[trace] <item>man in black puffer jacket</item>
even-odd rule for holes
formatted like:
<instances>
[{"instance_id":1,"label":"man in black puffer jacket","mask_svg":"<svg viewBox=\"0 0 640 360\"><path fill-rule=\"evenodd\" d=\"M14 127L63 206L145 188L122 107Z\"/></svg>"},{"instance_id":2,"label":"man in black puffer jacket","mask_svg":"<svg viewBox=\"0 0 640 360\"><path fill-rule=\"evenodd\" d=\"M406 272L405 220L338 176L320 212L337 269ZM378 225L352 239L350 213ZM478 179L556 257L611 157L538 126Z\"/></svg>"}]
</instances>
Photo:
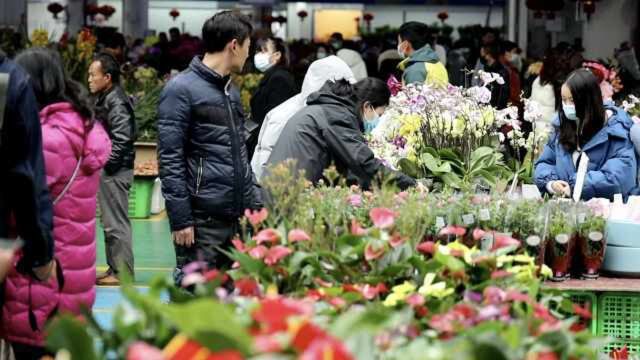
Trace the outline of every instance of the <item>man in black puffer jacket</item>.
<instances>
[{"instance_id":1,"label":"man in black puffer jacket","mask_svg":"<svg viewBox=\"0 0 640 360\"><path fill-rule=\"evenodd\" d=\"M102 174L98 199L100 204L102 224L104 228L106 256L109 269L104 274L97 276L97 285L119 285L119 272L126 271L133 276L134 272L134 261L132 247L132 231L128 213L129 191L133 182L133 171L135 154L134 145L136 137L135 117L133 107L123 89L119 86L120 70L119 65L113 56L103 53L96 56L89 69L89 88L93 94L97 94L96 115L105 125L112 143L112 152Z\"/></svg>"},{"instance_id":2,"label":"man in black puffer jacket","mask_svg":"<svg viewBox=\"0 0 640 360\"><path fill-rule=\"evenodd\" d=\"M205 260L210 268L224 268L231 264L229 259L218 251L218 247L230 247L232 237L239 231L238 220L246 209L256 209L261 207L261 196L248 160L245 143L246 135L239 93L230 83L230 73L241 71L248 56L252 28L248 19L241 15L227 11L217 14L205 22L203 27L204 57L195 57L188 68L169 82L161 94L158 111L159 155L160 175L176 252L176 268L174 279L178 285L182 282L184 265L197 260Z\"/></svg>"}]
</instances>

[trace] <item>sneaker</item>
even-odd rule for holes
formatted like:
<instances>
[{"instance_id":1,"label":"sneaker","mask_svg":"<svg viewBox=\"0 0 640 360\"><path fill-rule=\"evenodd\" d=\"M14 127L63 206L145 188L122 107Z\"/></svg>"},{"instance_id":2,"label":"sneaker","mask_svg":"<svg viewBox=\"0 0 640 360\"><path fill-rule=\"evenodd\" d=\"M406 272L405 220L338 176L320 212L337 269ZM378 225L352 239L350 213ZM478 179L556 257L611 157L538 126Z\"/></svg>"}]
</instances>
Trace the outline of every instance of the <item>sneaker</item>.
<instances>
[{"instance_id":1,"label":"sneaker","mask_svg":"<svg viewBox=\"0 0 640 360\"><path fill-rule=\"evenodd\" d=\"M96 280L98 281L108 277L112 275L113 275L113 273L111 269L106 270L108 271L98 274L96 274Z\"/></svg>"},{"instance_id":2,"label":"sneaker","mask_svg":"<svg viewBox=\"0 0 640 360\"><path fill-rule=\"evenodd\" d=\"M114 275L107 275L109 276L103 278L96 281L96 285L101 286L119 286L120 282L118 278Z\"/></svg>"}]
</instances>

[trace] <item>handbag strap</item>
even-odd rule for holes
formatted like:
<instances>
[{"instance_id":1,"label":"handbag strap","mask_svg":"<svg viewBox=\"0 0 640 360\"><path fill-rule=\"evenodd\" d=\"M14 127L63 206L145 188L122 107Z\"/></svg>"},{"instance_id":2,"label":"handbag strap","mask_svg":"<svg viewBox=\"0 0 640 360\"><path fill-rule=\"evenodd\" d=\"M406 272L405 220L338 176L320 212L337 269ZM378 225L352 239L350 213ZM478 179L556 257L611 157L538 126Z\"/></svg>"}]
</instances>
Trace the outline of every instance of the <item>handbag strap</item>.
<instances>
[{"instance_id":1,"label":"handbag strap","mask_svg":"<svg viewBox=\"0 0 640 360\"><path fill-rule=\"evenodd\" d=\"M63 189L53 202L53 205L56 205L64 196L67 193L78 174L79 172L80 167L83 160L83 156L81 156L78 160L77 164L71 177Z\"/></svg>"}]
</instances>

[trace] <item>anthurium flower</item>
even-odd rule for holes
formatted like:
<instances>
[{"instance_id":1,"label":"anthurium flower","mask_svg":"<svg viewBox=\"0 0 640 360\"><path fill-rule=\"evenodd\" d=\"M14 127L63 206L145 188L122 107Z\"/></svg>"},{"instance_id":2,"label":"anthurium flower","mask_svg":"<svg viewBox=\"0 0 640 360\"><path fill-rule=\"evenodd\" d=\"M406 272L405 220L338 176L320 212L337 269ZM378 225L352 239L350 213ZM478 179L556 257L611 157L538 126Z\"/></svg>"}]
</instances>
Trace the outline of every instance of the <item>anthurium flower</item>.
<instances>
[{"instance_id":1,"label":"anthurium flower","mask_svg":"<svg viewBox=\"0 0 640 360\"><path fill-rule=\"evenodd\" d=\"M254 238L254 240L259 244L267 243L272 244L273 244L277 243L280 239L280 234L275 230L270 228L260 231Z\"/></svg>"},{"instance_id":2,"label":"anthurium flower","mask_svg":"<svg viewBox=\"0 0 640 360\"><path fill-rule=\"evenodd\" d=\"M137 341L131 344L127 350L126 359L129 360L164 360L165 358L162 351L160 349L146 343L142 341Z\"/></svg>"},{"instance_id":3,"label":"anthurium flower","mask_svg":"<svg viewBox=\"0 0 640 360\"><path fill-rule=\"evenodd\" d=\"M395 217L398 215L393 211L387 208L373 208L370 212L370 217L375 227L382 229L386 229L391 227L394 225Z\"/></svg>"},{"instance_id":4,"label":"anthurium flower","mask_svg":"<svg viewBox=\"0 0 640 360\"><path fill-rule=\"evenodd\" d=\"M279 297L271 297L262 300L257 308L250 314L258 326L261 334L272 334L277 332L286 331L288 328L288 322L291 317L299 317L306 318L311 316L313 309L303 302L289 298Z\"/></svg>"},{"instance_id":5,"label":"anthurium flower","mask_svg":"<svg viewBox=\"0 0 640 360\"><path fill-rule=\"evenodd\" d=\"M469 248L465 245L456 241L456 242L449 243L446 247L449 251L450 255L458 257L462 257L468 264L472 264L473 261L472 256L473 250Z\"/></svg>"},{"instance_id":6,"label":"anthurium flower","mask_svg":"<svg viewBox=\"0 0 640 360\"><path fill-rule=\"evenodd\" d=\"M447 288L446 282L438 282L434 284L433 281L435 280L436 274L434 273L428 273L425 277L423 284L418 291L421 295L434 297L440 299L448 296L454 293L454 288Z\"/></svg>"},{"instance_id":7,"label":"anthurium flower","mask_svg":"<svg viewBox=\"0 0 640 360\"><path fill-rule=\"evenodd\" d=\"M481 240L482 238L486 233L484 230L477 228L473 230L473 238L476 242Z\"/></svg>"},{"instance_id":8,"label":"anthurium flower","mask_svg":"<svg viewBox=\"0 0 640 360\"><path fill-rule=\"evenodd\" d=\"M358 220L352 219L351 224L351 234L357 236L363 236L367 233L365 229L363 229L357 221Z\"/></svg>"},{"instance_id":9,"label":"anthurium flower","mask_svg":"<svg viewBox=\"0 0 640 360\"><path fill-rule=\"evenodd\" d=\"M204 273L204 277L206 281L210 282L211 281L216 281L216 280L220 281L220 284L223 284L227 282L229 278L228 275L218 270L214 269L215 270L211 270Z\"/></svg>"},{"instance_id":10,"label":"anthurium flower","mask_svg":"<svg viewBox=\"0 0 640 360\"><path fill-rule=\"evenodd\" d=\"M499 304L503 303L506 299L506 293L501 289L495 286L488 286L484 291L483 293L485 301L485 303L490 304Z\"/></svg>"},{"instance_id":11,"label":"anthurium flower","mask_svg":"<svg viewBox=\"0 0 640 360\"><path fill-rule=\"evenodd\" d=\"M405 243L407 239L406 238L401 236L400 234L396 232L393 235L389 241L389 243L391 246L391 247L395 248Z\"/></svg>"},{"instance_id":12,"label":"anthurium flower","mask_svg":"<svg viewBox=\"0 0 640 360\"><path fill-rule=\"evenodd\" d=\"M365 250L365 259L368 261L372 261L377 259L381 257L385 252L385 248L384 244L376 245L375 246L373 242L370 242L366 245Z\"/></svg>"},{"instance_id":13,"label":"anthurium flower","mask_svg":"<svg viewBox=\"0 0 640 360\"><path fill-rule=\"evenodd\" d=\"M617 360L628 360L629 358L629 353L626 345L625 345L620 349L615 349L611 351L609 355L610 359Z\"/></svg>"},{"instance_id":14,"label":"anthurium flower","mask_svg":"<svg viewBox=\"0 0 640 360\"><path fill-rule=\"evenodd\" d=\"M256 280L246 277L247 278L242 278L234 281L234 286L236 290L240 296L245 296L249 297L260 296L260 292L259 285Z\"/></svg>"},{"instance_id":15,"label":"anthurium flower","mask_svg":"<svg viewBox=\"0 0 640 360\"><path fill-rule=\"evenodd\" d=\"M247 247L246 247L244 242L238 238L234 238L232 241L232 243L234 246L239 252L244 253L247 251Z\"/></svg>"},{"instance_id":16,"label":"anthurium flower","mask_svg":"<svg viewBox=\"0 0 640 360\"><path fill-rule=\"evenodd\" d=\"M272 334L268 335L258 335L254 337L254 347L257 352L262 353L274 353L279 352L283 350L283 345L279 340L277 334Z\"/></svg>"},{"instance_id":17,"label":"anthurium flower","mask_svg":"<svg viewBox=\"0 0 640 360\"><path fill-rule=\"evenodd\" d=\"M309 235L303 230L299 229L294 229L289 232L288 236L288 240L293 243L295 242L306 241L310 241L311 239Z\"/></svg>"},{"instance_id":18,"label":"anthurium flower","mask_svg":"<svg viewBox=\"0 0 640 360\"><path fill-rule=\"evenodd\" d=\"M506 247L513 246L519 247L520 245L520 241L509 236L500 234L497 234L494 240L494 244L492 250L494 251L498 249Z\"/></svg>"},{"instance_id":19,"label":"anthurium flower","mask_svg":"<svg viewBox=\"0 0 640 360\"><path fill-rule=\"evenodd\" d=\"M301 360L353 360L355 359L341 342L333 338L326 338L314 341L313 341L309 347L304 351L299 358Z\"/></svg>"},{"instance_id":20,"label":"anthurium flower","mask_svg":"<svg viewBox=\"0 0 640 360\"><path fill-rule=\"evenodd\" d=\"M386 286L382 283L377 284L379 285L374 286L367 284L358 288L359 292L365 299L370 300L374 299L376 297L380 294L382 293L386 293L388 290Z\"/></svg>"},{"instance_id":21,"label":"anthurium flower","mask_svg":"<svg viewBox=\"0 0 640 360\"><path fill-rule=\"evenodd\" d=\"M529 295L520 292L516 290L508 290L506 294L506 299L509 301L522 302L526 303L530 303L532 300Z\"/></svg>"},{"instance_id":22,"label":"anthurium flower","mask_svg":"<svg viewBox=\"0 0 640 360\"><path fill-rule=\"evenodd\" d=\"M281 245L277 245L269 249L264 259L265 265L272 266L278 263L282 259L289 255L294 251L289 248Z\"/></svg>"},{"instance_id":23,"label":"anthurium flower","mask_svg":"<svg viewBox=\"0 0 640 360\"><path fill-rule=\"evenodd\" d=\"M435 252L437 248L437 244L435 242L431 241L427 241L423 242L417 246L417 250L422 253L425 254L433 255Z\"/></svg>"},{"instance_id":24,"label":"anthurium flower","mask_svg":"<svg viewBox=\"0 0 640 360\"><path fill-rule=\"evenodd\" d=\"M262 210L256 211L250 209L246 209L244 214L245 216L249 221L252 225L254 227L256 227L265 221L268 217L268 210L265 208L260 209Z\"/></svg>"},{"instance_id":25,"label":"anthurium flower","mask_svg":"<svg viewBox=\"0 0 640 360\"><path fill-rule=\"evenodd\" d=\"M513 275L511 272L504 270L496 270L491 273L491 279L499 279L512 276Z\"/></svg>"},{"instance_id":26,"label":"anthurium flower","mask_svg":"<svg viewBox=\"0 0 640 360\"><path fill-rule=\"evenodd\" d=\"M466 232L466 228L458 226L454 226L450 225L441 229L439 233L440 236L455 235L453 236L459 237L464 236Z\"/></svg>"},{"instance_id":27,"label":"anthurium flower","mask_svg":"<svg viewBox=\"0 0 640 360\"><path fill-rule=\"evenodd\" d=\"M299 352L303 352L308 349L312 342L316 340L320 340L331 336L326 332L326 331L314 324L308 321L304 321L304 322L296 327L290 327L289 331L294 332L293 337L291 344L292 348Z\"/></svg>"},{"instance_id":28,"label":"anthurium flower","mask_svg":"<svg viewBox=\"0 0 640 360\"><path fill-rule=\"evenodd\" d=\"M420 306L424 304L425 302L425 300L423 296L419 294L413 294L409 296L408 296L406 300L407 304L408 304L414 307Z\"/></svg>"},{"instance_id":29,"label":"anthurium flower","mask_svg":"<svg viewBox=\"0 0 640 360\"><path fill-rule=\"evenodd\" d=\"M262 259L267 255L268 249L263 245L258 245L258 246L251 248L248 252L249 256L250 256L255 259Z\"/></svg>"},{"instance_id":30,"label":"anthurium flower","mask_svg":"<svg viewBox=\"0 0 640 360\"><path fill-rule=\"evenodd\" d=\"M591 311L588 308L588 306L582 307L581 306L577 304L573 304L573 309L574 313L584 319L591 319L592 317Z\"/></svg>"},{"instance_id":31,"label":"anthurium flower","mask_svg":"<svg viewBox=\"0 0 640 360\"><path fill-rule=\"evenodd\" d=\"M383 304L385 306L391 307L397 305L399 301L404 301L409 295L415 291L416 287L413 283L406 281L403 284L397 285L392 288L392 292L388 295Z\"/></svg>"}]
</instances>

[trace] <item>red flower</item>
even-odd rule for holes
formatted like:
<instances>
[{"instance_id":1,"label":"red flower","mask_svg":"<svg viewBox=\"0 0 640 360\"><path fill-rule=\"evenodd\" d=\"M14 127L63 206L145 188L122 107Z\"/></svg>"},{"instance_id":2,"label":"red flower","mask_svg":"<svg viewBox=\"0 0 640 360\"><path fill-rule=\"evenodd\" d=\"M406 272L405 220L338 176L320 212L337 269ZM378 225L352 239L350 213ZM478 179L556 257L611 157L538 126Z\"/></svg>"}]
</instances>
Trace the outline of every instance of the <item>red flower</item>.
<instances>
[{"instance_id":1,"label":"red flower","mask_svg":"<svg viewBox=\"0 0 640 360\"><path fill-rule=\"evenodd\" d=\"M532 301L530 297L528 295L515 290L509 290L506 295L506 300L511 301L529 303Z\"/></svg>"},{"instance_id":2,"label":"red flower","mask_svg":"<svg viewBox=\"0 0 640 360\"><path fill-rule=\"evenodd\" d=\"M303 352L310 346L313 341L330 337L324 330L313 324L306 321L300 328L295 335L291 344L294 349L299 352Z\"/></svg>"},{"instance_id":3,"label":"red flower","mask_svg":"<svg viewBox=\"0 0 640 360\"><path fill-rule=\"evenodd\" d=\"M210 281L219 281L221 285L222 284L226 283L229 279L228 275L218 270L213 270L207 271L204 275L205 280L209 282Z\"/></svg>"},{"instance_id":4,"label":"red flower","mask_svg":"<svg viewBox=\"0 0 640 360\"><path fill-rule=\"evenodd\" d=\"M401 245L406 242L406 238L402 237L399 233L394 233L394 234L389 241L390 245L394 248L395 248Z\"/></svg>"},{"instance_id":5,"label":"red flower","mask_svg":"<svg viewBox=\"0 0 640 360\"><path fill-rule=\"evenodd\" d=\"M366 245L365 250L365 258L368 262L369 261L375 260L381 257L385 252L385 247L383 246L376 247L371 243L370 243Z\"/></svg>"},{"instance_id":6,"label":"red flower","mask_svg":"<svg viewBox=\"0 0 640 360\"><path fill-rule=\"evenodd\" d=\"M356 289L365 299L370 300L374 299L376 297L380 294L382 293L386 293L388 290L386 286L382 283L377 284L379 285L373 286L366 284L361 287L357 287Z\"/></svg>"},{"instance_id":7,"label":"red flower","mask_svg":"<svg viewBox=\"0 0 640 360\"><path fill-rule=\"evenodd\" d=\"M254 337L254 346L258 353L266 353L279 352L283 350L283 346L278 340L276 336L270 335L259 335Z\"/></svg>"},{"instance_id":8,"label":"red flower","mask_svg":"<svg viewBox=\"0 0 640 360\"><path fill-rule=\"evenodd\" d=\"M268 248L263 245L259 245L250 249L248 252L249 256L250 256L255 259L259 260L264 258L267 254L269 250Z\"/></svg>"},{"instance_id":9,"label":"red flower","mask_svg":"<svg viewBox=\"0 0 640 360\"><path fill-rule=\"evenodd\" d=\"M246 277L248 278L243 278L239 279L234 282L235 287L238 291L240 296L245 296L252 297L260 295L260 291L258 283L254 279Z\"/></svg>"},{"instance_id":10,"label":"red flower","mask_svg":"<svg viewBox=\"0 0 640 360\"><path fill-rule=\"evenodd\" d=\"M486 287L483 293L484 297L486 303L496 305L501 303L505 301L506 297L506 296L505 292L501 289L497 287L493 286Z\"/></svg>"},{"instance_id":11,"label":"red flower","mask_svg":"<svg viewBox=\"0 0 640 360\"><path fill-rule=\"evenodd\" d=\"M624 345L623 348L619 349L615 349L611 351L609 355L610 359L619 360L628 360L629 358L629 353L626 345Z\"/></svg>"},{"instance_id":12,"label":"red flower","mask_svg":"<svg viewBox=\"0 0 640 360\"><path fill-rule=\"evenodd\" d=\"M366 235L366 230L361 227L357 220L353 219L352 218L351 227L351 234L357 236L362 236Z\"/></svg>"},{"instance_id":13,"label":"red flower","mask_svg":"<svg viewBox=\"0 0 640 360\"><path fill-rule=\"evenodd\" d=\"M436 243L432 241L427 241L422 243L417 246L417 250L422 253L425 254L433 255L436 251L437 247Z\"/></svg>"},{"instance_id":14,"label":"red flower","mask_svg":"<svg viewBox=\"0 0 640 360\"><path fill-rule=\"evenodd\" d=\"M137 341L130 345L127 351L126 358L128 360L161 360L165 359L161 350L142 341Z\"/></svg>"},{"instance_id":15,"label":"red flower","mask_svg":"<svg viewBox=\"0 0 640 360\"><path fill-rule=\"evenodd\" d=\"M289 232L288 236L288 240L293 243L295 242L306 241L310 241L311 239L307 233L303 230L299 229L294 229Z\"/></svg>"},{"instance_id":16,"label":"red flower","mask_svg":"<svg viewBox=\"0 0 640 360\"><path fill-rule=\"evenodd\" d=\"M265 265L272 266L278 263L282 259L289 255L294 251L289 248L284 246L279 245L273 247L269 249L264 259Z\"/></svg>"},{"instance_id":17,"label":"red flower","mask_svg":"<svg viewBox=\"0 0 640 360\"><path fill-rule=\"evenodd\" d=\"M552 351L544 351L546 352L541 352L537 353L535 358L533 359L540 360L559 360L558 356Z\"/></svg>"},{"instance_id":18,"label":"red flower","mask_svg":"<svg viewBox=\"0 0 640 360\"><path fill-rule=\"evenodd\" d=\"M437 14L438 18L439 19L443 22L448 19L449 16L447 12L445 11L443 11Z\"/></svg>"},{"instance_id":19,"label":"red flower","mask_svg":"<svg viewBox=\"0 0 640 360\"><path fill-rule=\"evenodd\" d=\"M346 302L345 300L339 297L334 297L330 299L329 298L328 303L338 309L345 307L347 303Z\"/></svg>"},{"instance_id":20,"label":"red flower","mask_svg":"<svg viewBox=\"0 0 640 360\"><path fill-rule=\"evenodd\" d=\"M370 212L370 217L375 227L382 229L390 228L394 225L394 221L396 216L395 212L389 209L385 208L373 208Z\"/></svg>"},{"instance_id":21,"label":"red flower","mask_svg":"<svg viewBox=\"0 0 640 360\"><path fill-rule=\"evenodd\" d=\"M243 360L244 358L241 353L236 350L225 350L211 354L205 359L210 360Z\"/></svg>"},{"instance_id":22,"label":"red flower","mask_svg":"<svg viewBox=\"0 0 640 360\"><path fill-rule=\"evenodd\" d=\"M491 273L491 279L498 279L512 276L513 274L507 271L503 270L496 270Z\"/></svg>"},{"instance_id":23,"label":"red flower","mask_svg":"<svg viewBox=\"0 0 640 360\"><path fill-rule=\"evenodd\" d=\"M175 8L173 8L169 13L169 14L173 19L174 20L178 17L180 16L180 12Z\"/></svg>"},{"instance_id":24,"label":"red flower","mask_svg":"<svg viewBox=\"0 0 640 360\"><path fill-rule=\"evenodd\" d=\"M326 359L337 360L353 360L353 357L341 342L333 338L327 338L313 341L306 351L303 352L299 358L301 360L322 360Z\"/></svg>"},{"instance_id":25,"label":"red flower","mask_svg":"<svg viewBox=\"0 0 640 360\"><path fill-rule=\"evenodd\" d=\"M466 230L464 227L456 226L447 226L440 230L439 235L443 236L446 235L453 235L457 237L465 236Z\"/></svg>"},{"instance_id":26,"label":"red flower","mask_svg":"<svg viewBox=\"0 0 640 360\"><path fill-rule=\"evenodd\" d=\"M573 304L573 309L574 313L584 319L591 319L592 317L591 311L588 308L589 304L588 303L583 307L582 307L577 304Z\"/></svg>"},{"instance_id":27,"label":"red flower","mask_svg":"<svg viewBox=\"0 0 640 360\"><path fill-rule=\"evenodd\" d=\"M268 210L265 208L260 209L262 210L256 211L250 209L246 209L244 214L245 216L253 226L254 228L256 227L265 221L268 217Z\"/></svg>"},{"instance_id":28,"label":"red flower","mask_svg":"<svg viewBox=\"0 0 640 360\"><path fill-rule=\"evenodd\" d=\"M476 228L473 232L473 237L475 241L479 241L486 233L484 230Z\"/></svg>"},{"instance_id":29,"label":"red flower","mask_svg":"<svg viewBox=\"0 0 640 360\"><path fill-rule=\"evenodd\" d=\"M269 298L262 300L259 307L252 312L252 317L255 322L259 324L263 334L271 334L287 330L288 326L287 322L290 317L295 316L310 316L312 311L307 305L299 301L287 298L278 297L276 298Z\"/></svg>"},{"instance_id":30,"label":"red flower","mask_svg":"<svg viewBox=\"0 0 640 360\"><path fill-rule=\"evenodd\" d=\"M509 236L505 235L496 235L494 243L492 250L494 251L498 249L506 247L513 246L519 247L520 245L520 241Z\"/></svg>"},{"instance_id":31,"label":"red flower","mask_svg":"<svg viewBox=\"0 0 640 360\"><path fill-rule=\"evenodd\" d=\"M253 239L259 244L266 243L273 244L277 243L280 239L280 234L275 230L270 228L260 231Z\"/></svg>"},{"instance_id":32,"label":"red flower","mask_svg":"<svg viewBox=\"0 0 640 360\"><path fill-rule=\"evenodd\" d=\"M232 243L234 246L239 252L244 253L248 250L243 241L238 238L234 238L232 241Z\"/></svg>"},{"instance_id":33,"label":"red flower","mask_svg":"<svg viewBox=\"0 0 640 360\"><path fill-rule=\"evenodd\" d=\"M363 17L363 18L365 22L369 22L373 20L374 19L374 15L370 13L365 13Z\"/></svg>"}]
</instances>

